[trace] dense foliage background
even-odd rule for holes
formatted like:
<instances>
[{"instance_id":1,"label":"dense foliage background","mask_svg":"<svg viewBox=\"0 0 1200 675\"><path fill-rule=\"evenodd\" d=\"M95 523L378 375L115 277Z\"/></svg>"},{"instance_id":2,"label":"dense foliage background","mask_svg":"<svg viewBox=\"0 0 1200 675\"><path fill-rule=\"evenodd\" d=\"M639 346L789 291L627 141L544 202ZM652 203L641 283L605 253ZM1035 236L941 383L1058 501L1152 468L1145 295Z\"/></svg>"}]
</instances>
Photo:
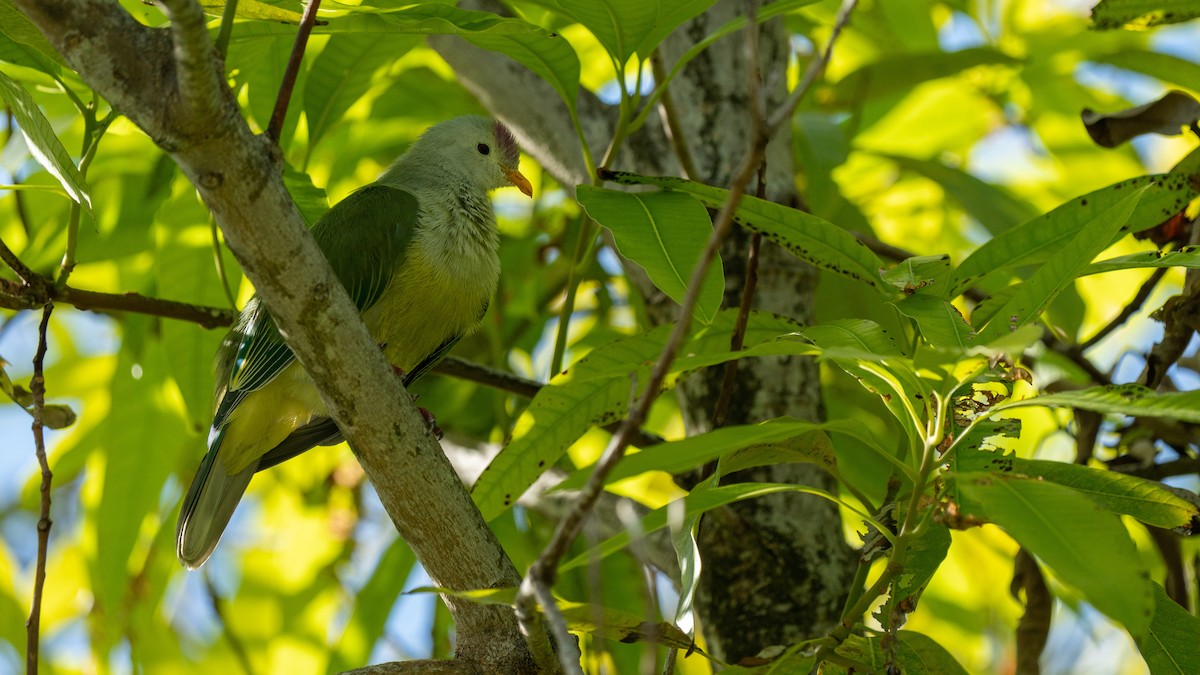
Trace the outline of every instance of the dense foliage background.
<instances>
[{"instance_id":1,"label":"dense foliage background","mask_svg":"<svg viewBox=\"0 0 1200 675\"><path fill-rule=\"evenodd\" d=\"M721 458L718 477L742 466L815 461L840 479L837 494L804 488L840 502L846 542L865 558L846 609L866 626L838 636L829 671L897 663L907 672L1013 672L1022 654L1053 673L1200 672L1198 545L1181 535L1196 518L1197 379L1193 268L1192 201L1200 190L1187 104L1157 126L1175 136L1140 136L1113 149L1097 146L1079 117L1084 108L1110 113L1152 102L1170 89L1200 89L1200 36L1191 22L1134 31L1159 22L1112 2L1098 31L1084 2L861 2L835 45L827 70L791 116L791 154L801 211L744 200L738 220L822 270L810 327L760 312L751 315L745 346L764 354L820 357L825 424L780 418L630 455L610 490L654 510L690 494L670 477ZM45 374L47 402L72 409L77 420L46 435L54 481L41 625L44 672L330 672L393 659L452 655L451 619L432 593L400 594L428 583L346 446L319 448L257 476L215 556L199 573L180 569L171 542L179 500L202 454L211 412L211 358L224 330L133 311L82 312L66 294L50 316ZM536 200L507 189L494 195L502 236L503 281L482 328L452 354L532 382L487 384L437 372L413 387L448 435L444 445L471 478L507 443L473 494L518 569L530 567L556 523L555 494L510 505L549 466L566 473L594 463L630 403L629 369L656 360L667 330L652 331L644 278L679 302L726 190L626 175L617 181L658 185L631 198L613 182L564 186L523 157ZM489 114L423 36L447 32L520 60L574 106L579 88L618 109L624 124L658 123L659 83L675 64L650 64L659 40L713 2L613 2L611 22L590 1L506 1L517 19L378 0L323 4L281 135L288 187L307 220L375 177L426 127L458 114ZM94 93L8 0L0 0L0 85L5 103L0 178L0 240L31 270L55 278L68 251L71 289L146 296L231 311L253 292L192 185L155 143ZM703 624L687 608L699 568L688 530L701 510L790 486L744 488L692 480L689 520L669 541L652 539L616 555L575 558L564 567L555 592L586 607L570 613L588 672L659 670L669 647ZM27 397L13 389L17 402L0 407L0 672L20 670L36 564L39 479ZM226 76L249 125L265 130L294 39L301 2L242 0L227 49ZM794 87L829 39L838 8L834 3L778 0L756 10L785 26L796 54L764 80ZM736 307L721 308L721 274L711 274L699 296L693 330L671 377L727 361ZM0 346L7 378L28 390L41 312L15 310L29 294L6 268ZM678 401L670 393L657 400L644 429L674 442L687 434ZM166 24L157 7L126 0L119 5L149 26ZM643 619L669 646L620 642ZM711 672L704 656L679 652L676 672ZM702 119L707 111L682 100L667 110L682 120ZM566 296L574 296L563 354L555 355ZM551 382L558 356L569 369L530 403L528 384ZM792 651L781 672L806 672L812 656ZM611 532L595 530L575 542L574 557ZM1200 3L1180 2L1168 24L1200 12ZM592 217L608 230L576 245ZM216 34L222 3L204 3ZM602 166L605 139L584 164ZM744 20L718 39L740 41ZM530 111L559 102L529 98ZM50 407L47 422L70 414Z\"/></svg>"}]
</instances>

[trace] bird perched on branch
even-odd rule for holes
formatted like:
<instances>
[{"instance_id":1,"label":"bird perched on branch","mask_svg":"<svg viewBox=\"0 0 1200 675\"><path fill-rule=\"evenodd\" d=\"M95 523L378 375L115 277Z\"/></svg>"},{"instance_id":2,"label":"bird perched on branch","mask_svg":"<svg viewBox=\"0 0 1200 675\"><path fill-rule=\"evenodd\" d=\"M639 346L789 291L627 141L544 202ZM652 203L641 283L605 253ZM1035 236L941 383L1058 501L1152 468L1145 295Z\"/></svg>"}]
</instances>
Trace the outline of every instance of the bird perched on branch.
<instances>
[{"instance_id":1,"label":"bird perched on branch","mask_svg":"<svg viewBox=\"0 0 1200 675\"><path fill-rule=\"evenodd\" d=\"M374 339L383 346L386 357L408 385L434 366L462 336L477 328L496 289L499 275L498 233L488 191L511 185L532 196L531 184L518 170L519 148L510 131L499 121L468 115L431 127L374 183L357 190L322 216L311 229L315 240L359 310ZM217 351L215 410L206 454L183 501L177 527L177 555L184 566L194 570L209 558L254 473L318 446L342 441L313 383L281 337L267 309L254 297L246 306Z\"/></svg>"}]
</instances>

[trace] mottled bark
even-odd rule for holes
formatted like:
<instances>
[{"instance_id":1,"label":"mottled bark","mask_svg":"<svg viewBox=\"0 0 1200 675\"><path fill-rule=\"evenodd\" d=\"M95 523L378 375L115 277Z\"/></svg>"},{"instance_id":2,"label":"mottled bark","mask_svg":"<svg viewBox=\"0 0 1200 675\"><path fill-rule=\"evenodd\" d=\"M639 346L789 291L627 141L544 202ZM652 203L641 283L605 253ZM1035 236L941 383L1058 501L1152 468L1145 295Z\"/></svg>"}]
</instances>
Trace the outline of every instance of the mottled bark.
<instances>
[{"instance_id":1,"label":"mottled bark","mask_svg":"<svg viewBox=\"0 0 1200 675\"><path fill-rule=\"evenodd\" d=\"M844 541L837 509L816 497L778 494L714 512L705 519L699 538L705 568L696 604L710 646L716 655L734 662L767 648L824 633L836 621L854 568L853 554ZM736 34L719 41L689 65L672 84L675 107L701 181L726 186L749 145L745 40ZM448 36L430 42L455 69L463 83L515 129L530 152L568 186L587 179L564 109L548 86L516 65ZM822 411L816 364L804 359L755 359L740 363L737 387L726 423L735 424L787 415L818 420ZM809 321L816 273L776 246L763 245L755 307ZM653 117L643 132L629 140L617 166L646 174L679 173L661 127ZM783 99L789 43L785 29L777 22L765 25L759 45L765 87L773 104ZM723 0L707 13L681 28L661 47L668 69L683 51L744 10L743 2ZM692 431L706 430L720 388L720 368L695 376L680 387L685 418ZM786 204L795 202L789 128L785 127L768 149L766 197ZM830 477L806 465L782 465L744 472L726 479L801 483L834 490ZM579 108L594 153L600 154L611 133L613 114L586 93ZM725 246L726 306L737 306L744 280L746 237L737 235ZM674 320L674 305L651 288L632 265L629 274L647 295L652 318L657 321ZM476 1L462 5L495 10L497 5Z\"/></svg>"}]
</instances>

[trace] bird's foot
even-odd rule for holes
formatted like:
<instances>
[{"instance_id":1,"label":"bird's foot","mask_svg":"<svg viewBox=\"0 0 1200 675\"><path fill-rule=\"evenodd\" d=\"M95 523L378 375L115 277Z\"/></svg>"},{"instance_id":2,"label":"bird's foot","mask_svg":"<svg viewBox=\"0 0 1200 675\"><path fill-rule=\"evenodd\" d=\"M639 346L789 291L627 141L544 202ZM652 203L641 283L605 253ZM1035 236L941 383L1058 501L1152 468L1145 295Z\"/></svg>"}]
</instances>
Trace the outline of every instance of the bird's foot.
<instances>
[{"instance_id":1,"label":"bird's foot","mask_svg":"<svg viewBox=\"0 0 1200 675\"><path fill-rule=\"evenodd\" d=\"M443 440L443 432L437 424L436 418L428 409L418 406L418 409L426 424L428 431L434 435L437 440Z\"/></svg>"},{"instance_id":2,"label":"bird's foot","mask_svg":"<svg viewBox=\"0 0 1200 675\"><path fill-rule=\"evenodd\" d=\"M443 440L443 432L437 424L435 417L428 409L418 406L418 409L427 426L427 430L435 436L438 441ZM405 371L401 368L393 365L392 368L396 375L403 380L405 376ZM418 397L414 395L412 398L415 401Z\"/></svg>"}]
</instances>

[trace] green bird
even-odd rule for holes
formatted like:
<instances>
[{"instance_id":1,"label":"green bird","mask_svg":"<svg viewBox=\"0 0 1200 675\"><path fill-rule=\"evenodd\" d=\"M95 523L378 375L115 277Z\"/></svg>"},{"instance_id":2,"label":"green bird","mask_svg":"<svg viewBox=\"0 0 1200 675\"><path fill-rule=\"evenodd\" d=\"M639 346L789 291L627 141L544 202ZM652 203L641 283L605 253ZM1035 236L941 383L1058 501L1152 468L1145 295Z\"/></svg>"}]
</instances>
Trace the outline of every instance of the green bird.
<instances>
[{"instance_id":1,"label":"green bird","mask_svg":"<svg viewBox=\"0 0 1200 675\"><path fill-rule=\"evenodd\" d=\"M532 197L530 182L518 171L519 147L510 131L500 121L468 115L431 127L377 181L352 193L319 219L310 232L361 313L365 324L407 386L433 366L465 335L477 328L497 287L500 268L498 253L499 236L488 191L511 185ZM342 440L314 385L281 336L268 310L252 297L217 350L215 408L206 454L182 503L177 529L177 556L185 568L196 569L208 559L254 474L319 445L332 445Z\"/></svg>"}]
</instances>

